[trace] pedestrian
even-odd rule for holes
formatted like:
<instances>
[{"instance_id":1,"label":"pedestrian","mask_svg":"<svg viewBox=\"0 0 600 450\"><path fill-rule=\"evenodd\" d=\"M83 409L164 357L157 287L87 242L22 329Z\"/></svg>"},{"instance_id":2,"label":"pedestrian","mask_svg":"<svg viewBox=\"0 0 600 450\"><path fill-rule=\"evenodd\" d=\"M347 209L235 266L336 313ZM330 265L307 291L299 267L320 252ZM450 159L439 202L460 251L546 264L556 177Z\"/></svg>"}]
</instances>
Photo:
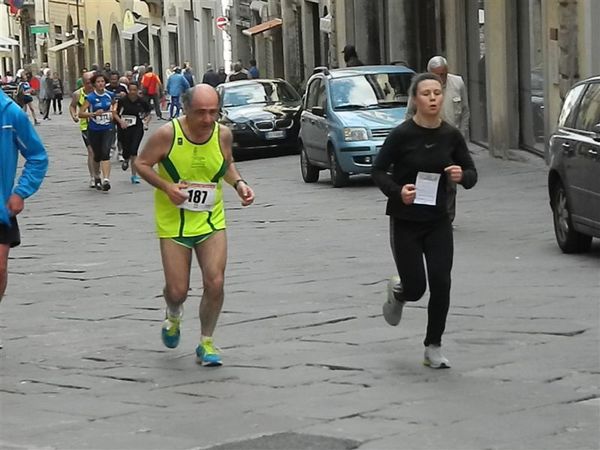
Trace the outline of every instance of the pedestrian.
<instances>
[{"instance_id":1,"label":"pedestrian","mask_svg":"<svg viewBox=\"0 0 600 450\"><path fill-rule=\"evenodd\" d=\"M50 76L51 70L48 68L43 69L43 74L40 80L40 91L39 95L40 105L40 112L43 116L43 120L51 120L49 117L50 107L52 102L53 92L53 82Z\"/></svg>"},{"instance_id":2,"label":"pedestrian","mask_svg":"<svg viewBox=\"0 0 600 450\"><path fill-rule=\"evenodd\" d=\"M79 111L79 117L85 118L89 119L88 126L88 139L93 151L95 163L100 163L100 169L103 179L101 185L99 179L95 179L95 185L97 190L107 191L111 189L110 178L111 167L110 160L110 151L113 135L112 112L114 101L114 95L105 89L107 81L105 76L101 73L96 73L90 80L94 88L92 92L86 96L84 102Z\"/></svg>"},{"instance_id":3,"label":"pedestrian","mask_svg":"<svg viewBox=\"0 0 600 450\"><path fill-rule=\"evenodd\" d=\"M152 66L148 66L144 75L141 81L142 91L143 89L143 94L148 102L149 104L152 99L155 112L157 118L162 120L162 114L160 105L160 101L162 86L159 76L153 72Z\"/></svg>"},{"instance_id":4,"label":"pedestrian","mask_svg":"<svg viewBox=\"0 0 600 450\"><path fill-rule=\"evenodd\" d=\"M390 218L390 244L399 277L392 277L388 284L387 300L383 306L383 316L387 323L394 326L400 322L404 303L418 301L424 295L428 279L430 293L427 330L424 342L425 348L424 364L434 368L450 367L449 361L441 352L442 339L450 302L451 271L453 260L453 233L446 206L447 188L446 178L450 178L470 190L477 182L477 173L464 139L458 130L441 119L443 96L442 81L436 74L425 73L414 76L409 92L414 101L416 112L412 119L404 121L388 135L373 164L372 178L388 199L386 213ZM423 263L423 256L426 262L426 272Z\"/></svg>"},{"instance_id":5,"label":"pedestrian","mask_svg":"<svg viewBox=\"0 0 600 450\"><path fill-rule=\"evenodd\" d=\"M250 79L249 78L248 73L243 68L242 64L239 61L233 64L233 72L229 74L227 78L227 82Z\"/></svg>"},{"instance_id":6,"label":"pedestrian","mask_svg":"<svg viewBox=\"0 0 600 450\"><path fill-rule=\"evenodd\" d=\"M181 107L180 104L180 100L181 96L190 86L187 80L181 72L182 72L180 67L175 67L173 73L167 82L167 93L170 97L170 101L169 110L170 120L179 116Z\"/></svg>"},{"instance_id":7,"label":"pedestrian","mask_svg":"<svg viewBox=\"0 0 600 450\"><path fill-rule=\"evenodd\" d=\"M212 67L211 63L207 63L207 70L204 74L203 76L202 83L208 84L212 86L212 87L216 87L219 83L219 77Z\"/></svg>"},{"instance_id":8,"label":"pedestrian","mask_svg":"<svg viewBox=\"0 0 600 450\"><path fill-rule=\"evenodd\" d=\"M8 275L8 260L10 249L19 245L21 241L17 220L17 216L24 208L24 201L38 190L45 176L48 166L48 157L42 142L29 121L25 112L0 89L0 149L0 192L1 196L0 213L0 302L6 290ZM26 160L15 187L19 154Z\"/></svg>"},{"instance_id":9,"label":"pedestrian","mask_svg":"<svg viewBox=\"0 0 600 450\"><path fill-rule=\"evenodd\" d=\"M92 93L94 89L91 80L94 75L94 72L87 72L82 75L82 87L73 92L69 107L69 111L72 119L75 123L79 123L82 138L87 151L87 164L90 177L89 188L101 189L100 167L99 162L95 162L93 150L88 138L88 119L79 116L79 111L85 102L86 96Z\"/></svg>"},{"instance_id":10,"label":"pedestrian","mask_svg":"<svg viewBox=\"0 0 600 450\"><path fill-rule=\"evenodd\" d=\"M219 114L219 97L212 86L201 84L190 89L183 95L184 115L163 126L150 137L136 162L139 175L155 187L155 203L156 221L165 278L164 296L166 304L166 316L161 333L163 344L169 348L175 348L179 343L183 306L189 290L192 251L196 254L203 277L203 293L199 311L201 333L200 342L196 349L198 363L215 366L222 364L220 355L213 342L213 335L224 300L224 277L227 249L226 229L222 187L222 179L234 188L241 200L242 206L249 206L254 200L254 192L241 177L234 163L232 155L232 135L230 130L217 122ZM152 168L158 164L158 173Z\"/></svg>"},{"instance_id":11,"label":"pedestrian","mask_svg":"<svg viewBox=\"0 0 600 450\"><path fill-rule=\"evenodd\" d=\"M357 52L354 45L349 44L344 47L342 51L346 65L347 67L351 67L362 66L364 65L362 61L358 58Z\"/></svg>"},{"instance_id":12,"label":"pedestrian","mask_svg":"<svg viewBox=\"0 0 600 450\"><path fill-rule=\"evenodd\" d=\"M151 111L150 105L144 99L139 96L137 83L133 82L129 84L129 90L127 96L118 99L117 106L113 112L114 119L118 126L118 140L122 147L123 153L122 169L126 171L131 164L131 184L140 184L140 178L137 174L135 162L138 152L139 146L143 138L144 131L147 130Z\"/></svg>"},{"instance_id":13,"label":"pedestrian","mask_svg":"<svg viewBox=\"0 0 600 450\"><path fill-rule=\"evenodd\" d=\"M434 73L440 77L442 81L444 100L442 107L441 116L445 122L459 129L466 141L469 141L469 126L470 114L466 87L461 76L449 73L447 59L441 56L434 56L429 61L427 65L428 72ZM456 205L457 185L448 179L449 184L448 189L447 205L450 219L453 224L456 214ZM415 114L415 109L411 98L409 98L405 119L409 119Z\"/></svg>"},{"instance_id":14,"label":"pedestrian","mask_svg":"<svg viewBox=\"0 0 600 450\"><path fill-rule=\"evenodd\" d=\"M53 112L56 116L58 109L58 114L61 115L62 113L62 104L64 92L63 87L63 83L59 76L57 72L54 71L52 81L52 102Z\"/></svg>"},{"instance_id":15,"label":"pedestrian","mask_svg":"<svg viewBox=\"0 0 600 450\"><path fill-rule=\"evenodd\" d=\"M252 79L256 79L260 78L260 75L256 60L254 59L250 59L249 64L250 62L250 67L248 70L249 74Z\"/></svg>"},{"instance_id":16,"label":"pedestrian","mask_svg":"<svg viewBox=\"0 0 600 450\"><path fill-rule=\"evenodd\" d=\"M218 77L218 81L217 85L219 85L225 83L227 79L227 75L223 66L220 66L217 73Z\"/></svg>"},{"instance_id":17,"label":"pedestrian","mask_svg":"<svg viewBox=\"0 0 600 450\"><path fill-rule=\"evenodd\" d=\"M111 67L111 63L109 62L105 62L102 72L106 79L110 79L110 77L113 72L113 71Z\"/></svg>"},{"instance_id":18,"label":"pedestrian","mask_svg":"<svg viewBox=\"0 0 600 450\"><path fill-rule=\"evenodd\" d=\"M193 70L189 61L184 63L182 71L182 72L188 82L189 83L190 87L195 85L195 82L193 74Z\"/></svg>"},{"instance_id":19,"label":"pedestrian","mask_svg":"<svg viewBox=\"0 0 600 450\"><path fill-rule=\"evenodd\" d=\"M31 85L31 81L33 77L32 73L28 71L22 71L20 80L17 90L17 96L16 94L17 104L26 112L28 108L30 112L35 125L39 125L40 122L37 120L34 108L33 103L34 90Z\"/></svg>"}]
</instances>

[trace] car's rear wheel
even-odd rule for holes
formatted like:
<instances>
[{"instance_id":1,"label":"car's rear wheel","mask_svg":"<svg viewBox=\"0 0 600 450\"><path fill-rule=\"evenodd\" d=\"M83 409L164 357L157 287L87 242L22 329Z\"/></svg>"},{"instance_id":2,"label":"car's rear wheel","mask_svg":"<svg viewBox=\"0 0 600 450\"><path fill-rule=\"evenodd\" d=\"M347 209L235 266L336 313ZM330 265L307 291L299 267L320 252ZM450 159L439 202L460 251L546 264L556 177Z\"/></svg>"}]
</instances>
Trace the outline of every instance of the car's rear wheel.
<instances>
[{"instance_id":1,"label":"car's rear wheel","mask_svg":"<svg viewBox=\"0 0 600 450\"><path fill-rule=\"evenodd\" d=\"M320 172L319 168L311 164L309 160L305 149L302 143L300 143L300 156L301 172L303 180L307 183L313 183L318 181Z\"/></svg>"},{"instance_id":2,"label":"car's rear wheel","mask_svg":"<svg viewBox=\"0 0 600 450\"><path fill-rule=\"evenodd\" d=\"M551 202L555 234L558 245L564 253L576 253L588 251L591 245L592 237L580 233L573 228L571 215L565 189L562 183L558 182L553 191Z\"/></svg>"},{"instance_id":3,"label":"car's rear wheel","mask_svg":"<svg viewBox=\"0 0 600 450\"><path fill-rule=\"evenodd\" d=\"M329 149L329 153L330 173L332 185L337 188L346 186L349 181L349 176L347 173L343 172L338 162L333 149Z\"/></svg>"}]
</instances>

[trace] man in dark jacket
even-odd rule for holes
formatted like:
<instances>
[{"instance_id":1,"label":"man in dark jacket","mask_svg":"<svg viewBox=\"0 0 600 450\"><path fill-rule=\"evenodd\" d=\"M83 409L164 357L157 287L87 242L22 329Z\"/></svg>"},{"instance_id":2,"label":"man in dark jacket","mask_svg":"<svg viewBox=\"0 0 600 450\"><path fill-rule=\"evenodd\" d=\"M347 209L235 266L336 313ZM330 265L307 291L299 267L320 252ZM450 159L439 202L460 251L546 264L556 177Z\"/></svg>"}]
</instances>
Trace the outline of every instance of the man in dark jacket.
<instances>
[{"instance_id":1,"label":"man in dark jacket","mask_svg":"<svg viewBox=\"0 0 600 450\"><path fill-rule=\"evenodd\" d=\"M347 67L351 67L360 66L364 65L362 61L359 59L354 45L349 44L344 47L342 52L344 55L344 60Z\"/></svg>"},{"instance_id":2,"label":"man in dark jacket","mask_svg":"<svg viewBox=\"0 0 600 450\"><path fill-rule=\"evenodd\" d=\"M219 77L212 67L211 63L207 63L207 70L204 74L203 76L202 83L208 84L213 87L216 87L219 83Z\"/></svg>"}]
</instances>

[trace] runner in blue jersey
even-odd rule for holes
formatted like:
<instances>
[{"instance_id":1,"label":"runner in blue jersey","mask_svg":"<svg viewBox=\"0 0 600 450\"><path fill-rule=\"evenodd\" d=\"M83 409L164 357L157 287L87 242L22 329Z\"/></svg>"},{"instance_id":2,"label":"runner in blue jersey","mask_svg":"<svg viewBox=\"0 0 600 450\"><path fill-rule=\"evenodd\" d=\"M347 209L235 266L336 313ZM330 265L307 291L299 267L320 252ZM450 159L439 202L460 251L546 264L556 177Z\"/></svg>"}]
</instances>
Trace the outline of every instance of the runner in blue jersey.
<instances>
[{"instance_id":1,"label":"runner in blue jersey","mask_svg":"<svg viewBox=\"0 0 600 450\"><path fill-rule=\"evenodd\" d=\"M94 154L94 160L100 163L100 167L103 179L101 184L100 179L95 180L97 189L107 191L110 189L110 149L113 135L112 112L114 101L114 94L105 89L107 81L103 74L97 74L92 77L91 82L94 87L94 91L86 96L83 104L80 109L79 117L85 118L89 118L88 131L88 139Z\"/></svg>"}]
</instances>

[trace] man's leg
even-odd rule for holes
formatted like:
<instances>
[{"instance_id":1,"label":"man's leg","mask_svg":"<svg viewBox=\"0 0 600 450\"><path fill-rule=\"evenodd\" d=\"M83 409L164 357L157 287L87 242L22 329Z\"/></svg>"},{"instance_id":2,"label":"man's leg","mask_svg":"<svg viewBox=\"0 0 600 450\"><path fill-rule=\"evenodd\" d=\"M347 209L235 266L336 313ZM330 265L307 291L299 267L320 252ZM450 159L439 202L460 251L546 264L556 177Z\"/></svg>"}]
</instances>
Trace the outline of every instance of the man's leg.
<instances>
[{"instance_id":1,"label":"man's leg","mask_svg":"<svg viewBox=\"0 0 600 450\"><path fill-rule=\"evenodd\" d=\"M160 95L157 93L155 93L152 98L153 98L153 100L155 111L157 118L162 119L162 114L160 104Z\"/></svg>"},{"instance_id":2,"label":"man's leg","mask_svg":"<svg viewBox=\"0 0 600 450\"><path fill-rule=\"evenodd\" d=\"M161 338L164 345L169 348L174 348L178 346L180 339L180 329L182 314L183 313L182 306L186 299L189 287L190 270L192 249L183 246L170 239L160 239L160 246L165 282L163 293L166 304L166 317L161 329Z\"/></svg>"},{"instance_id":3,"label":"man's leg","mask_svg":"<svg viewBox=\"0 0 600 450\"><path fill-rule=\"evenodd\" d=\"M6 289L7 283L8 257L10 248L10 244L0 244L0 303L2 299Z\"/></svg>"},{"instance_id":4,"label":"man's leg","mask_svg":"<svg viewBox=\"0 0 600 450\"><path fill-rule=\"evenodd\" d=\"M201 335L207 337L212 337L222 308L224 297L224 278L227 256L227 242L225 230L221 230L199 245L195 249L197 258L202 272L203 282L203 294L199 309L199 313L201 325Z\"/></svg>"}]
</instances>

